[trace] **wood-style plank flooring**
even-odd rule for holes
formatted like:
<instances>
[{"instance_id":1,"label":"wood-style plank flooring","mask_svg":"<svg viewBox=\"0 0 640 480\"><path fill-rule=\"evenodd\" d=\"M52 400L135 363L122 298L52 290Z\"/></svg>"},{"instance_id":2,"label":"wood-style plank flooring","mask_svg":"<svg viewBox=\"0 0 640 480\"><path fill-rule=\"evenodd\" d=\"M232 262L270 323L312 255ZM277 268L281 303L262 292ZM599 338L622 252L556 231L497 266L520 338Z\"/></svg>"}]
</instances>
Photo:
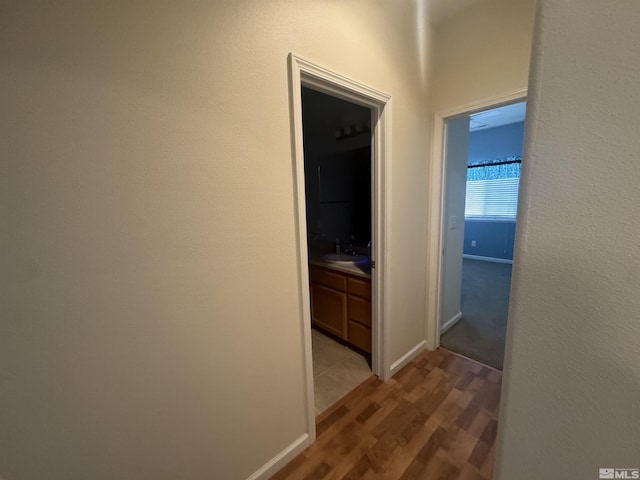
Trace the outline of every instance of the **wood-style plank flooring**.
<instances>
[{"instance_id":1,"label":"wood-style plank flooring","mask_svg":"<svg viewBox=\"0 0 640 480\"><path fill-rule=\"evenodd\" d=\"M373 376L317 418L317 440L274 476L271 480L336 480L340 479L387 480L421 479L438 480L490 480L492 476L502 373L442 349L430 352L423 352L386 383Z\"/></svg>"}]
</instances>

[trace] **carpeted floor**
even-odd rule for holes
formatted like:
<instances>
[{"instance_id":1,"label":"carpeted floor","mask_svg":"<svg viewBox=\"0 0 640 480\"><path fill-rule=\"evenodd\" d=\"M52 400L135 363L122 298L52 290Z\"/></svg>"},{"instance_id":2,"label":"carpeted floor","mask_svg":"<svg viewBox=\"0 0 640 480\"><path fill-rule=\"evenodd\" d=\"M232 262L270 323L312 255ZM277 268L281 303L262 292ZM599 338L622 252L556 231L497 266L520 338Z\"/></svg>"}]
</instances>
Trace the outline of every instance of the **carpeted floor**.
<instances>
[{"instance_id":1,"label":"carpeted floor","mask_svg":"<svg viewBox=\"0 0 640 480\"><path fill-rule=\"evenodd\" d=\"M463 316L461 320L441 337L441 345L448 349L479 361L485 364L502 370L512 266L508 264L495 263L468 259L463 259L461 308Z\"/></svg>"}]
</instances>

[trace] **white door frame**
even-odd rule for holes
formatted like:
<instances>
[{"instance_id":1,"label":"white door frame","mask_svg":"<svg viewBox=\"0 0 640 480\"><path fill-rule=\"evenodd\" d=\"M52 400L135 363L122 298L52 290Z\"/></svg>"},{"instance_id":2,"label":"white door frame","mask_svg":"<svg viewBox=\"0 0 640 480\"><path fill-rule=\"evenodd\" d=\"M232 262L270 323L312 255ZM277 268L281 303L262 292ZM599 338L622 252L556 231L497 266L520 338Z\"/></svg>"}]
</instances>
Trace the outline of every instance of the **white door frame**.
<instances>
[{"instance_id":1,"label":"white door frame","mask_svg":"<svg viewBox=\"0 0 640 480\"><path fill-rule=\"evenodd\" d=\"M390 159L390 148L391 96L343 76L291 53L289 57L290 93L296 199L297 236L296 240L298 269L300 317L302 323L308 433L311 441L315 440L315 421L311 331L305 188L301 87L304 86L371 109L372 113L372 237L372 259L375 263L372 274L372 372L385 381L390 375L390 367L388 361L388 344L385 332L386 307L385 294L386 250L387 240L385 225L387 216L388 196L390 191L387 172Z\"/></svg>"},{"instance_id":2,"label":"white door frame","mask_svg":"<svg viewBox=\"0 0 640 480\"><path fill-rule=\"evenodd\" d=\"M430 199L429 226L427 283L428 287L426 308L427 314L427 348L436 350L440 345L441 286L442 280L442 253L444 245L444 234L445 226L444 211L446 160L446 121L464 115L469 115L481 111L506 105L525 101L527 96L527 89L523 88L506 94L487 98L436 113L434 121L430 176Z\"/></svg>"}]
</instances>

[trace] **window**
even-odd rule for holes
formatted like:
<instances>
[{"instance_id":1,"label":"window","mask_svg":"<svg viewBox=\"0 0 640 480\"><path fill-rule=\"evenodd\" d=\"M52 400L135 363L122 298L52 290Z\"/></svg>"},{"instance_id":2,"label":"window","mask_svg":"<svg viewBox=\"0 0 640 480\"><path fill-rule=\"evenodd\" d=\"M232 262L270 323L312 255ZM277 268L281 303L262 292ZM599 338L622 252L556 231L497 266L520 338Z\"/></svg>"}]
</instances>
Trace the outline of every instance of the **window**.
<instances>
[{"instance_id":1,"label":"window","mask_svg":"<svg viewBox=\"0 0 640 480\"><path fill-rule=\"evenodd\" d=\"M509 158L477 164L469 165L467 171L465 214L465 219L500 220L516 220L521 159L513 157Z\"/></svg>"}]
</instances>

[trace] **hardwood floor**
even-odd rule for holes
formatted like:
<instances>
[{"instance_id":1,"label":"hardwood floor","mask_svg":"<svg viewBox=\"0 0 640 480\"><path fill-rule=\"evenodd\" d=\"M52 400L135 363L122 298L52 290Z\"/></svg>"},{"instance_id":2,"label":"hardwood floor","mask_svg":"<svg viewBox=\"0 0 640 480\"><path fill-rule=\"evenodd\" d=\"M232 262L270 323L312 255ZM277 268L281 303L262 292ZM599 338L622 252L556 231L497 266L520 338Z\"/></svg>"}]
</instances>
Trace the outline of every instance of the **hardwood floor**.
<instances>
[{"instance_id":1,"label":"hardwood floor","mask_svg":"<svg viewBox=\"0 0 640 480\"><path fill-rule=\"evenodd\" d=\"M438 480L487 480L492 478L502 373L442 349L430 352L423 352L388 381L382 382L375 377L369 379L317 418L317 439L313 444L272 477L272 480L336 480L340 479L387 480L421 479Z\"/></svg>"}]
</instances>

